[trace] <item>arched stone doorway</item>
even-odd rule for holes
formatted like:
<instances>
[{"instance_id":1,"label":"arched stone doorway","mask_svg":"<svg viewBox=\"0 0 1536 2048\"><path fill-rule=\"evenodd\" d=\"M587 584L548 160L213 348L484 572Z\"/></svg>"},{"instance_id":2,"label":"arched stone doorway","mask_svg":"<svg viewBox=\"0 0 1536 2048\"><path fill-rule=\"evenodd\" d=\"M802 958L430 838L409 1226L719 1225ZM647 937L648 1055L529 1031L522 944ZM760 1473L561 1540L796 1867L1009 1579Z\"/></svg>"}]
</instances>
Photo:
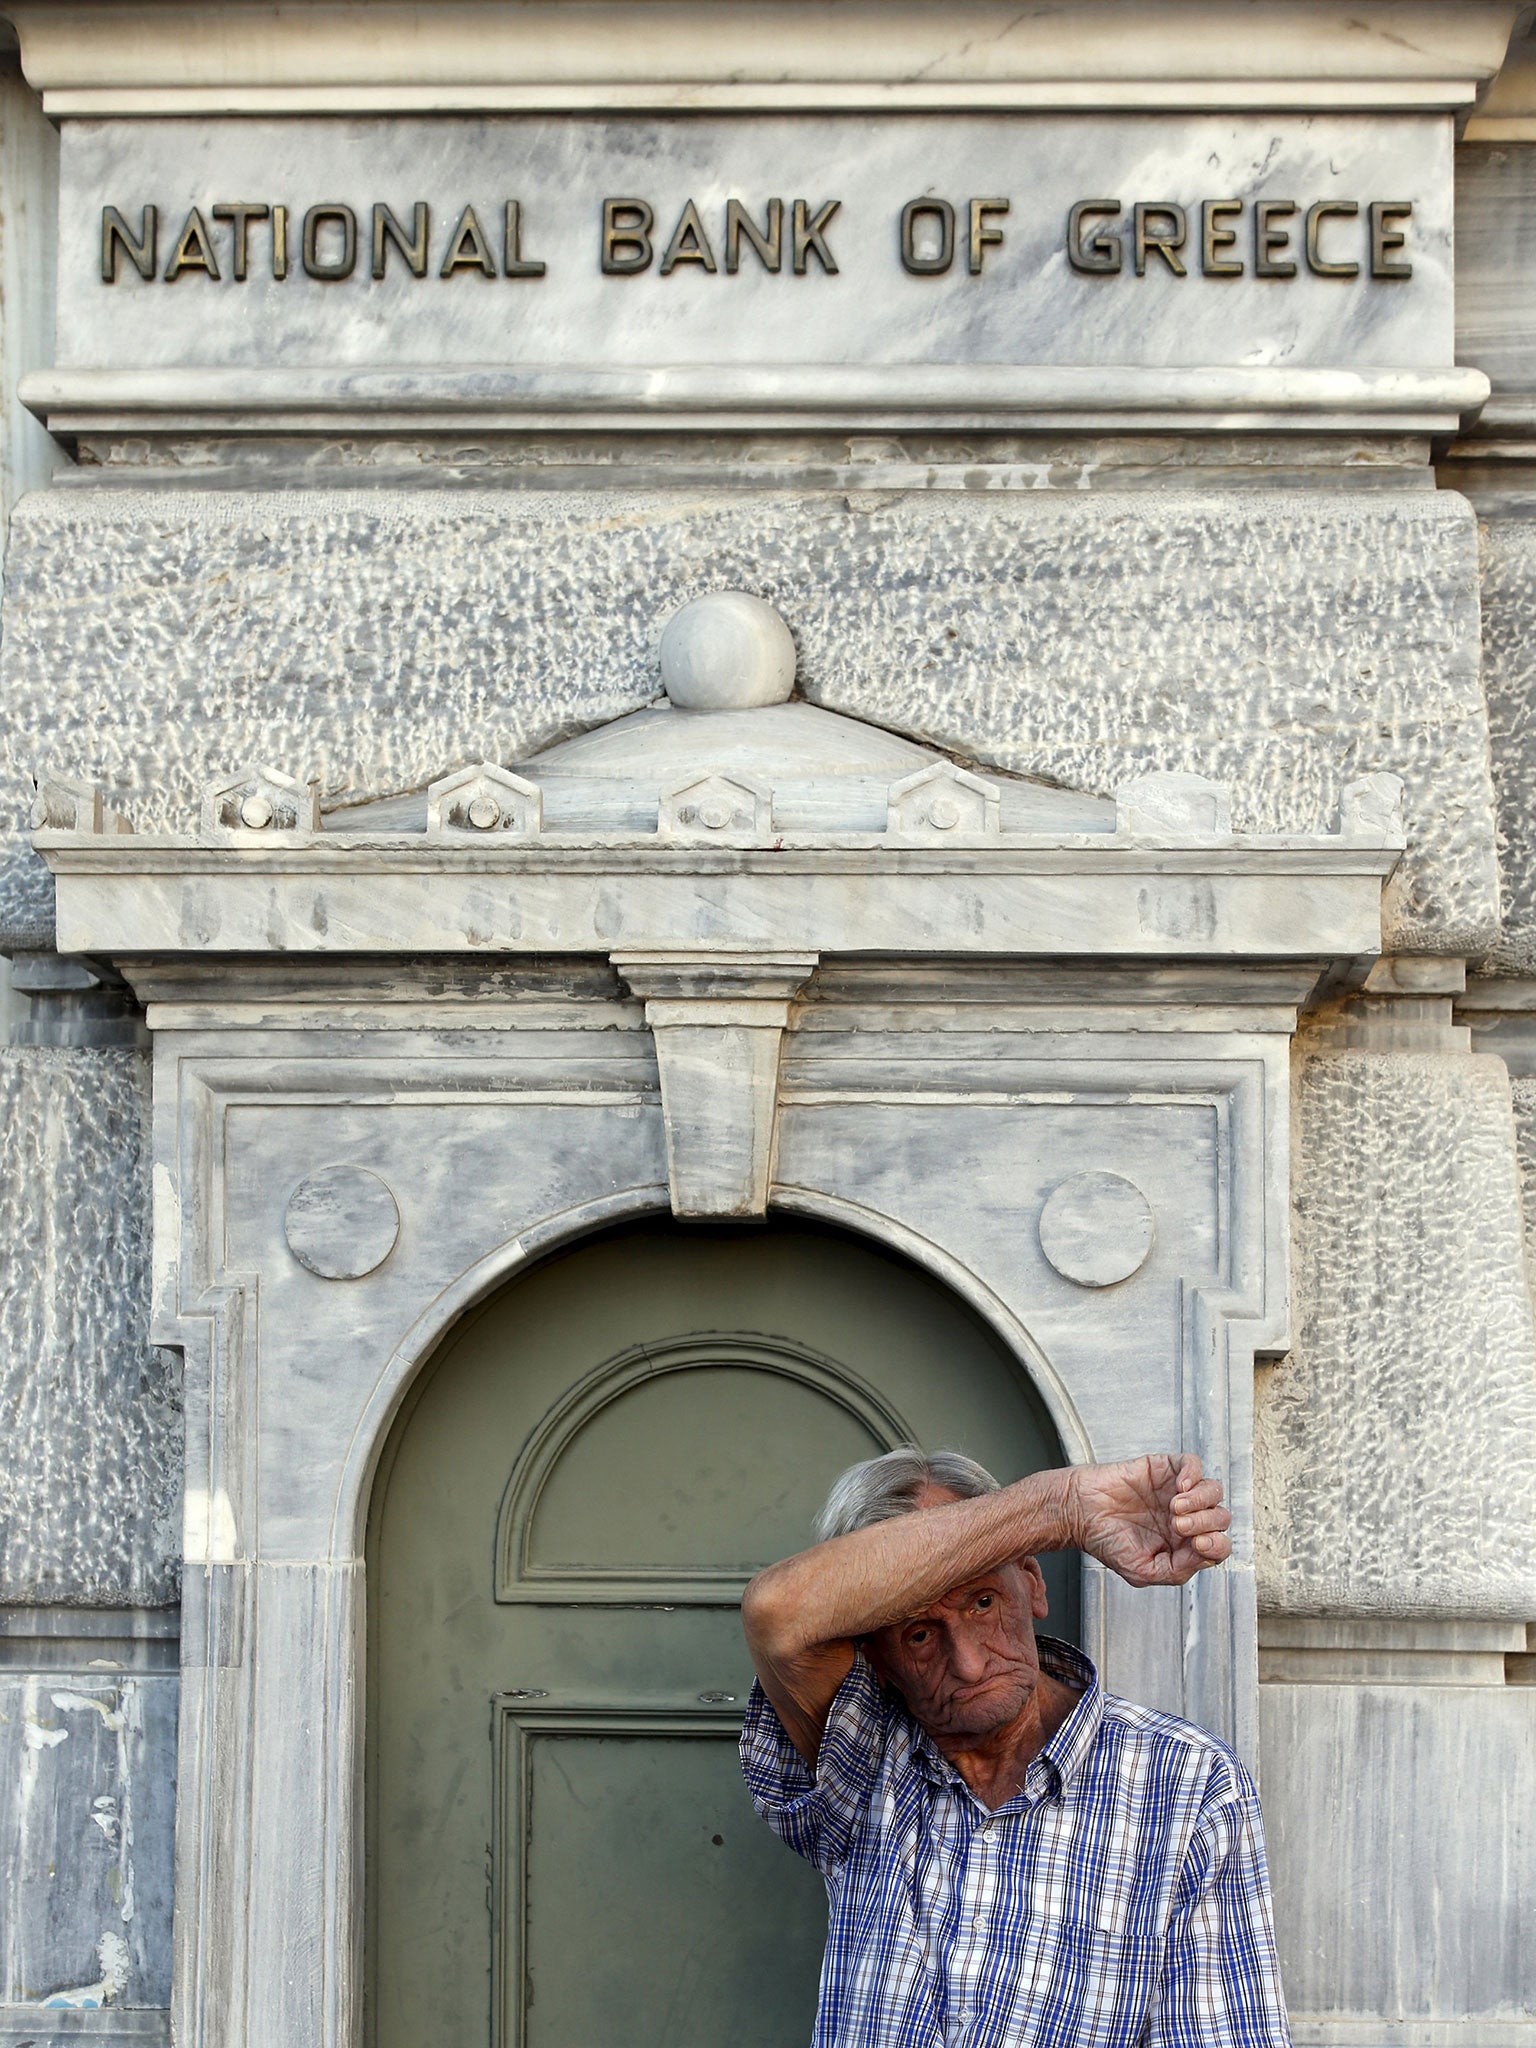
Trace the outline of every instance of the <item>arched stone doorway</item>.
<instances>
[{"instance_id":1,"label":"arched stone doorway","mask_svg":"<svg viewBox=\"0 0 1536 2048\"><path fill-rule=\"evenodd\" d=\"M369 2040L383 2048L788 2048L808 2038L825 1916L821 1882L757 1826L739 1782L733 1745L750 1679L734 1605L754 1566L802 1544L827 1483L845 1464L908 1437L970 1449L1008 1479L1061 1458L1060 1443L1017 1358L969 1309L929 1275L864 1241L805 1224L705 1231L655 1223L589 1240L503 1289L455 1329L413 1389L380 1462L369 1529ZM1051 1560L1054 1627L1076 1629L1074 1561Z\"/></svg>"},{"instance_id":2,"label":"arched stone doorway","mask_svg":"<svg viewBox=\"0 0 1536 2048\"><path fill-rule=\"evenodd\" d=\"M1371 778L1344 790L1338 832L1281 839L1230 834L1224 792L1196 777L1138 777L1111 802L972 771L810 703L646 712L517 763L459 767L416 797L330 829L312 787L258 765L210 788L196 833L126 836L79 784L48 793L38 842L56 874L61 949L121 965L155 1033L155 1337L184 1354L187 1428L173 2030L187 2048L362 2048L365 1680L366 1512L380 1447L444 1329L491 1285L598 1223L669 1210L689 1228L788 1214L847 1224L903 1252L972 1302L1029 1369L1074 1460L1183 1444L1227 1477L1238 1543L1233 1567L1183 1588L1136 1593L1091 1567L1083 1573L1083 1632L1114 1690L1191 1715L1254 1752L1258 1677L1251 1544L1252 1363L1286 1348L1289 1047L1299 1004L1358 975L1381 944L1381 892L1402 833ZM494 1601L497 1517L519 1453L505 1451L475 1596L535 1627L563 1606L573 1631L673 1607L677 1640L716 1624L735 1642L729 1609L672 1597L677 1557L592 1558L598 1574L626 1565L623 1602L576 1598L537 1521L509 1511L501 1556L530 1564L518 1601ZM532 1702L508 1718L508 1742L557 1744ZM518 1685L480 1673L478 1753L488 1771L491 1698ZM950 1405L899 1419L928 1438L961 1435ZM634 1369L628 1335L570 1374ZM476 1852L482 1928L492 1843L487 1792ZM483 1952L468 1977L481 2038L491 2010ZM531 1450L513 1505L543 1499ZM736 1688L705 1659L692 1694ZM758 1366L753 1385L826 1387ZM587 1938L590 1957L613 1947L613 1916Z\"/></svg>"}]
</instances>

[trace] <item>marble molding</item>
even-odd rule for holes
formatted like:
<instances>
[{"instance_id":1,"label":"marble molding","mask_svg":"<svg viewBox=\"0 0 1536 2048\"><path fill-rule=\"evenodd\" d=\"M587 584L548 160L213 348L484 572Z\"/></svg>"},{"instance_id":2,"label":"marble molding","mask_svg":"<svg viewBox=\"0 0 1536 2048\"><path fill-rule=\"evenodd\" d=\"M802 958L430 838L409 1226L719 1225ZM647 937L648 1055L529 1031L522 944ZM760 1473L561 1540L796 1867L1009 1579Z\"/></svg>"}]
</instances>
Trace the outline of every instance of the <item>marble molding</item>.
<instances>
[{"instance_id":1,"label":"marble molding","mask_svg":"<svg viewBox=\"0 0 1536 2048\"><path fill-rule=\"evenodd\" d=\"M663 0L644 9L604 0L575 12L555 0L490 0L431 9L426 33L415 9L397 24L356 3L293 16L240 0L205 18L153 0L89 17L28 0L13 7L28 77L51 115L525 107L987 107L1448 108L1468 105L1501 62L1518 8L1453 0L1388 0L1335 12L1298 0L1269 0L1264 8L1190 0L1104 7L1089 0L1024 12L1002 0L921 6L883 0L851 16L770 0L726 16L705 0Z\"/></svg>"},{"instance_id":2,"label":"marble molding","mask_svg":"<svg viewBox=\"0 0 1536 2048\"><path fill-rule=\"evenodd\" d=\"M529 1260L599 1224L665 1208L712 1133L678 1133L667 1104L666 1035L702 1030L676 995L628 999L607 964L378 963L280 958L222 964L188 955L130 967L156 1033L158 1211L156 1336L186 1348L188 1432L174 2037L189 2048L352 2048L361 2040L355 1976L364 1522L373 1457L418 1366L457 1315ZM1252 1355L1285 1342L1286 1061L1296 1006L1315 970L1211 964L1196 982L1161 969L1082 977L908 964L819 969L782 1044L769 1198L776 1208L871 1233L953 1285L1025 1361L1073 1457L1121 1455L1150 1440L1196 1443L1228 1477L1241 1541L1236 1567L1183 1593L1134 1593L1093 1573L1085 1590L1089 1637L1117 1688L1191 1713L1252 1749L1256 1703L1247 1442ZM1050 1265L1034 1228L1066 1160L1134 1182L1158 1222L1146 1263L1082 1311L1083 1287ZM294 1256L286 1229L294 1186L344 1162L387 1184L402 1220L398 1244L366 1277L324 1278ZM759 1114L761 1095L715 1093L713 1148Z\"/></svg>"}]
</instances>

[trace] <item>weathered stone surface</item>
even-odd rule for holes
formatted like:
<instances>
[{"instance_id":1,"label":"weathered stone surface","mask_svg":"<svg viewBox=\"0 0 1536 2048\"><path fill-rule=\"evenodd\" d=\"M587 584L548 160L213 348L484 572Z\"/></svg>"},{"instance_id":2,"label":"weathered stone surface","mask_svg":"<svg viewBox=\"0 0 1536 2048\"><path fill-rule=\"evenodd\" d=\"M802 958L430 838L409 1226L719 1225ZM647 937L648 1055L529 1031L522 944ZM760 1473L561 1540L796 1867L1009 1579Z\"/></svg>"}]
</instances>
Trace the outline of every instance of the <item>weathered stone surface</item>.
<instances>
[{"instance_id":1,"label":"weathered stone surface","mask_svg":"<svg viewBox=\"0 0 1536 2048\"><path fill-rule=\"evenodd\" d=\"M1508 1080L1502 1062L1486 1056L1352 1052L1297 1055L1294 1208L1295 1353L1260 1377L1256 1419L1257 1553L1261 1606L1280 1613L1455 1614L1525 1618L1536 1613L1536 1341L1524 1264L1522 1211Z\"/></svg>"},{"instance_id":2,"label":"weathered stone surface","mask_svg":"<svg viewBox=\"0 0 1536 2048\"><path fill-rule=\"evenodd\" d=\"M1485 524L1481 533L1484 690L1487 701L1491 759L1497 806L1499 862L1503 888L1502 928L1487 964L1492 970L1522 975L1536 973L1536 521L1500 517Z\"/></svg>"},{"instance_id":3,"label":"weathered stone surface","mask_svg":"<svg viewBox=\"0 0 1536 2048\"><path fill-rule=\"evenodd\" d=\"M1348 781L1376 769L1405 778L1411 851L1389 901L1389 942L1400 950L1481 952L1494 940L1497 902L1486 728L1478 679L1474 530L1468 507L1450 493L933 493L884 498L757 492L162 492L100 487L26 499L13 516L0 706L0 810L16 832L40 773L100 778L142 828L191 823L202 787L253 756L322 781L328 807L418 788L463 761L508 761L656 695L656 631L674 605L708 590L736 586L771 598L794 628L808 697L988 762L1102 793L1147 770L1200 772L1232 785L1236 830L1321 829ZM0 897L36 943L46 900L29 853L12 861Z\"/></svg>"},{"instance_id":4,"label":"weathered stone surface","mask_svg":"<svg viewBox=\"0 0 1536 2048\"><path fill-rule=\"evenodd\" d=\"M0 1053L0 1232L6 1273L0 1315L0 1600L105 1605L159 1605L175 1598L181 1473L178 1380L172 1355L149 1346L149 1199L147 1155L148 1061L139 1053L20 1048Z\"/></svg>"},{"instance_id":5,"label":"weathered stone surface","mask_svg":"<svg viewBox=\"0 0 1536 2048\"><path fill-rule=\"evenodd\" d=\"M1297 2046L1349 2041L1528 2041L1536 2010L1536 1986L1527 1945L1515 1935L1519 1905L1536 1881L1536 1820L1527 1788L1536 1780L1536 1693L1526 1686L1442 1682L1265 1684L1260 1689L1264 1810L1284 1982Z\"/></svg>"},{"instance_id":6,"label":"weathered stone surface","mask_svg":"<svg viewBox=\"0 0 1536 2048\"><path fill-rule=\"evenodd\" d=\"M41 1672L0 1671L0 1869L4 1870L7 1911L0 1947L0 2020L8 2008L41 2005L51 2009L163 2008L169 2000L177 1685L175 1672L107 1673L52 1669Z\"/></svg>"}]
</instances>

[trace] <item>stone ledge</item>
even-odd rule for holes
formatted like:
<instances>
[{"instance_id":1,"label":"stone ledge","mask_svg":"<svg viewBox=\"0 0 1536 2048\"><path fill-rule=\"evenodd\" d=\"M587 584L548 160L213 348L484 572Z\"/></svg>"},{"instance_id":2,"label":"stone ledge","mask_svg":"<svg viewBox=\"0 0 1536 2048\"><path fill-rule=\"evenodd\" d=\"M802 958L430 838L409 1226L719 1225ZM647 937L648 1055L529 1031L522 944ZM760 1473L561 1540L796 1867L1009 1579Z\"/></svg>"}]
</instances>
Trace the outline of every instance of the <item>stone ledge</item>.
<instances>
[{"instance_id":1,"label":"stone ledge","mask_svg":"<svg viewBox=\"0 0 1536 2048\"><path fill-rule=\"evenodd\" d=\"M863 431L886 429L1274 432L1452 432L1489 397L1489 381L1478 369L1226 367L1174 368L930 363L785 365L765 363L704 369L681 365L633 369L550 366L455 372L372 369L62 368L31 372L20 380L20 398L57 435L160 432L313 433L362 426L367 432L697 427L723 431L793 430L831 421Z\"/></svg>"},{"instance_id":2,"label":"stone ledge","mask_svg":"<svg viewBox=\"0 0 1536 2048\"><path fill-rule=\"evenodd\" d=\"M92 2042L107 2048L119 2043L155 2044L155 2048L170 2048L170 2013L163 2009L98 2007L94 2008L0 2005L0 2048L43 2048L46 2043L69 2041Z\"/></svg>"},{"instance_id":3,"label":"stone ledge","mask_svg":"<svg viewBox=\"0 0 1536 2048\"><path fill-rule=\"evenodd\" d=\"M366 5L311 4L276 10L241 0L204 14L160 2L81 11L31 3L11 7L27 77L51 114L442 109L508 107L968 107L1447 108L1468 105L1504 59L1512 7L1404 0L1336 13L1288 0L1264 6L1181 4L1103 8L1088 1L1024 11L1004 0L973 0L956 6L864 5L855 10L808 8L774 0L747 9L676 0L643 11L609 0L574 9L553 1L394 8L402 32L390 36Z\"/></svg>"},{"instance_id":4,"label":"stone ledge","mask_svg":"<svg viewBox=\"0 0 1536 2048\"><path fill-rule=\"evenodd\" d=\"M1329 1685L1502 1686L1508 1678L1507 1657L1525 1652L1526 1628L1521 1622L1337 1617L1259 1617L1259 1672L1261 1683Z\"/></svg>"}]
</instances>

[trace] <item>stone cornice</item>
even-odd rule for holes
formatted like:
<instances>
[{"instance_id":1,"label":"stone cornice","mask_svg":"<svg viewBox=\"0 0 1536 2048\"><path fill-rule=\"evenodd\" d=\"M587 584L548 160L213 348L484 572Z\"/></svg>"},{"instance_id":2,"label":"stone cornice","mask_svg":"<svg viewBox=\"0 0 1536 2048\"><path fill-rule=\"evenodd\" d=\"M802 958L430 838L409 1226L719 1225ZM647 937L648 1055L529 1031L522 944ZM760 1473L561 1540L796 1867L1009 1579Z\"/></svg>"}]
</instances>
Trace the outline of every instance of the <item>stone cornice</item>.
<instances>
[{"instance_id":1,"label":"stone cornice","mask_svg":"<svg viewBox=\"0 0 1536 2048\"><path fill-rule=\"evenodd\" d=\"M950 5L861 0L835 7L790 0L616 0L417 5L302 0L292 5L71 4L66 0L25 0L7 10L20 35L24 71L53 115L539 108L754 109L938 108L1453 109L1468 107L1499 68L1518 7L1475 0L1408 0L1351 8L1314 0L1076 0L1076 4L1017 6L982 0Z\"/></svg>"},{"instance_id":2,"label":"stone cornice","mask_svg":"<svg viewBox=\"0 0 1536 2048\"><path fill-rule=\"evenodd\" d=\"M1519 38L1509 47L1507 58L1482 102L1465 126L1464 139L1472 144L1536 140L1536 44L1527 36Z\"/></svg>"},{"instance_id":3,"label":"stone cornice","mask_svg":"<svg viewBox=\"0 0 1536 2048\"><path fill-rule=\"evenodd\" d=\"M1118 833L1001 839L988 846L896 847L864 834L773 848L500 842L447 845L350 833L225 846L166 839L40 831L34 840L58 880L58 945L62 952L113 957L184 952L429 954L750 953L1365 960L1379 953L1381 888L1400 858L1400 847L1339 836L1155 845Z\"/></svg>"}]
</instances>

